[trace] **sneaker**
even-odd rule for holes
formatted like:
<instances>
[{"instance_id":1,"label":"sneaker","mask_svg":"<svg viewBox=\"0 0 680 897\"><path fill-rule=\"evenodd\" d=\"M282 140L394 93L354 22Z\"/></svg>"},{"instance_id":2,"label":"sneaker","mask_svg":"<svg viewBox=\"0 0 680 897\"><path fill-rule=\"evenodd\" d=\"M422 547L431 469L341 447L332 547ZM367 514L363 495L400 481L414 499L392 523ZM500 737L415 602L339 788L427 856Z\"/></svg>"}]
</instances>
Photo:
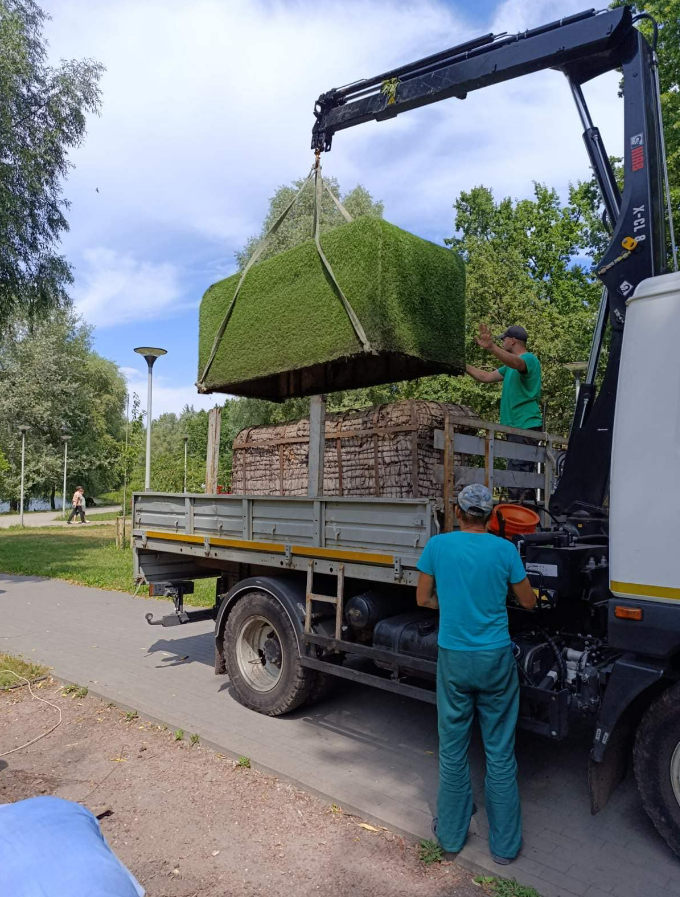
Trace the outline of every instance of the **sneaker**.
<instances>
[{"instance_id":1,"label":"sneaker","mask_svg":"<svg viewBox=\"0 0 680 897\"><path fill-rule=\"evenodd\" d=\"M493 853L491 853L492 858L495 863L502 865L508 865L512 863L515 858L511 858L501 857Z\"/></svg>"}]
</instances>

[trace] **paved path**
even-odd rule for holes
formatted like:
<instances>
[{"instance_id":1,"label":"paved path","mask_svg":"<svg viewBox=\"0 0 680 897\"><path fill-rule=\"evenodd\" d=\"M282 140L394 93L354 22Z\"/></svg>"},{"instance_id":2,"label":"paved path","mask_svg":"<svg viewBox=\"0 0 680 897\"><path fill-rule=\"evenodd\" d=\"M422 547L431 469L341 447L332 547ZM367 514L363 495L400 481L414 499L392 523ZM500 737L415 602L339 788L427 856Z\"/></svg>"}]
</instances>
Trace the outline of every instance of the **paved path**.
<instances>
[{"instance_id":1,"label":"paved path","mask_svg":"<svg viewBox=\"0 0 680 897\"><path fill-rule=\"evenodd\" d=\"M67 526L60 510L54 511L26 512L24 516L24 528L32 528L50 526ZM99 513L122 510L120 506L89 508L86 513L86 518L91 525L107 523L110 525L114 521L97 521L95 517ZM20 514L1 514L0 519L0 529L7 528L20 525ZM87 519L90 514L95 515L92 519Z\"/></svg>"},{"instance_id":2,"label":"paved path","mask_svg":"<svg viewBox=\"0 0 680 897\"><path fill-rule=\"evenodd\" d=\"M232 697L227 678L213 676L212 624L204 623L170 629L148 628L143 614L163 608L157 601L49 580L0 575L0 650L45 662L59 675L155 720L196 733L225 753L249 756L255 765L290 779L348 809L416 837L428 837L437 781L437 739L435 710L432 706L341 681L337 696L318 706L277 719L260 716L241 707ZM586 767L590 741L586 735L575 735L559 746L520 732L517 750L524 815L524 848L522 856L504 871L490 861L487 847L482 785L483 758L478 743L473 745L471 758L479 810L460 864L497 875L501 870L538 890L543 897L668 897L680 894L680 863L656 833L644 813L631 777L618 789L607 808L594 818L589 813Z\"/></svg>"}]
</instances>

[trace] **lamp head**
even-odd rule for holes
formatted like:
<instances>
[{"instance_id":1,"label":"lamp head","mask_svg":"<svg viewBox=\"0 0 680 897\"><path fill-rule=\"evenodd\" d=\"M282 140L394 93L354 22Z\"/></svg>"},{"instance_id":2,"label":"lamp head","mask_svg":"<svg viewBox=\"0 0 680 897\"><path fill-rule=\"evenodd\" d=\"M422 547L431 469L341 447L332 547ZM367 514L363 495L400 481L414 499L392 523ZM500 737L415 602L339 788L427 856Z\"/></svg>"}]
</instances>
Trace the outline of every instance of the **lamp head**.
<instances>
[{"instance_id":1,"label":"lamp head","mask_svg":"<svg viewBox=\"0 0 680 897\"><path fill-rule=\"evenodd\" d=\"M27 425L19 425L18 430L23 434L24 434L29 431L30 427Z\"/></svg>"},{"instance_id":2,"label":"lamp head","mask_svg":"<svg viewBox=\"0 0 680 897\"><path fill-rule=\"evenodd\" d=\"M157 358L167 354L167 350L161 348L149 347L139 347L134 349L135 353L142 355L145 359L150 369L152 368Z\"/></svg>"}]
</instances>

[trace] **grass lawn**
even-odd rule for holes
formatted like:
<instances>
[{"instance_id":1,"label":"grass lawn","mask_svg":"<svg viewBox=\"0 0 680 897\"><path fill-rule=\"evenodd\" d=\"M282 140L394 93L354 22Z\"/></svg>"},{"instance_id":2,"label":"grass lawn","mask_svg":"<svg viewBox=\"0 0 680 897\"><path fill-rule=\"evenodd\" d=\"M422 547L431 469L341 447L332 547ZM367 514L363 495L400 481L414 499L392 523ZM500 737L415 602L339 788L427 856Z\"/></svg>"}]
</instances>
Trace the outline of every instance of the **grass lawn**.
<instances>
[{"instance_id":1,"label":"grass lawn","mask_svg":"<svg viewBox=\"0 0 680 897\"><path fill-rule=\"evenodd\" d=\"M121 516L121 512L117 510L100 512L87 510L86 513L86 519L100 521L112 521ZM128 522L131 519L128 515Z\"/></svg>"},{"instance_id":2,"label":"grass lawn","mask_svg":"<svg viewBox=\"0 0 680 897\"><path fill-rule=\"evenodd\" d=\"M16 656L5 654L0 652L0 689L12 686L21 685L25 685L24 681L6 670L10 670L31 681L39 677L44 675L48 672L47 668L41 665L32 663L25 662L20 656Z\"/></svg>"},{"instance_id":3,"label":"grass lawn","mask_svg":"<svg viewBox=\"0 0 680 897\"><path fill-rule=\"evenodd\" d=\"M64 529L48 527L30 529L12 528L0 531L0 571L17 575L38 576L61 579L77 584L134 593L136 588L132 574L132 548L121 550L115 547L115 527L109 525L89 529L85 526L76 526ZM214 602L215 579L196 580L196 594L185 596L186 605L207 606ZM137 594L148 595L148 588L144 585Z\"/></svg>"}]
</instances>

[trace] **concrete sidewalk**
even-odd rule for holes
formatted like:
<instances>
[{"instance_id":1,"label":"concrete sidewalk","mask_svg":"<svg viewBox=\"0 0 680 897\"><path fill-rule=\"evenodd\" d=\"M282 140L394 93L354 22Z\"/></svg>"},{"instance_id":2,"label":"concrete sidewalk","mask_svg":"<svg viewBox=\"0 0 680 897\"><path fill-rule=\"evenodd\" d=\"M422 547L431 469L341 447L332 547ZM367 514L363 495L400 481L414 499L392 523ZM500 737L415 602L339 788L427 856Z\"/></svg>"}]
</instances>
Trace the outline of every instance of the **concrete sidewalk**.
<instances>
[{"instance_id":1,"label":"concrete sidewalk","mask_svg":"<svg viewBox=\"0 0 680 897\"><path fill-rule=\"evenodd\" d=\"M291 780L364 817L419 838L429 838L437 784L437 732L434 706L341 681L336 696L317 706L277 719L260 716L241 707L232 697L227 677L214 677L212 623L202 623L170 629L150 628L143 614L163 608L157 601L42 579L0 575L0 649L51 665L58 676L88 686L91 690L155 720L196 733L225 753L248 756L256 766ZM486 819L483 809L483 753L476 741L470 755L479 810L468 843L458 859L462 865L487 874L504 874L536 888L543 897L667 897L680 894L680 863L657 834L643 810L631 776L617 791L606 809L595 817L590 816L587 786L588 732L573 735L566 743L556 744L519 732L517 749L524 817L524 851L511 867L497 867L490 859L486 842Z\"/></svg>"},{"instance_id":2,"label":"concrete sidewalk","mask_svg":"<svg viewBox=\"0 0 680 897\"><path fill-rule=\"evenodd\" d=\"M24 512L24 528L36 528L48 526L67 526L66 521L62 514L61 510L53 511ZM86 512L86 519L90 525L111 524L115 521L97 521L96 515L101 513L121 510L121 506L102 506L89 508ZM8 528L20 525L20 514L1 514L0 519L0 529ZM93 519L88 519L90 514L94 515Z\"/></svg>"}]
</instances>

